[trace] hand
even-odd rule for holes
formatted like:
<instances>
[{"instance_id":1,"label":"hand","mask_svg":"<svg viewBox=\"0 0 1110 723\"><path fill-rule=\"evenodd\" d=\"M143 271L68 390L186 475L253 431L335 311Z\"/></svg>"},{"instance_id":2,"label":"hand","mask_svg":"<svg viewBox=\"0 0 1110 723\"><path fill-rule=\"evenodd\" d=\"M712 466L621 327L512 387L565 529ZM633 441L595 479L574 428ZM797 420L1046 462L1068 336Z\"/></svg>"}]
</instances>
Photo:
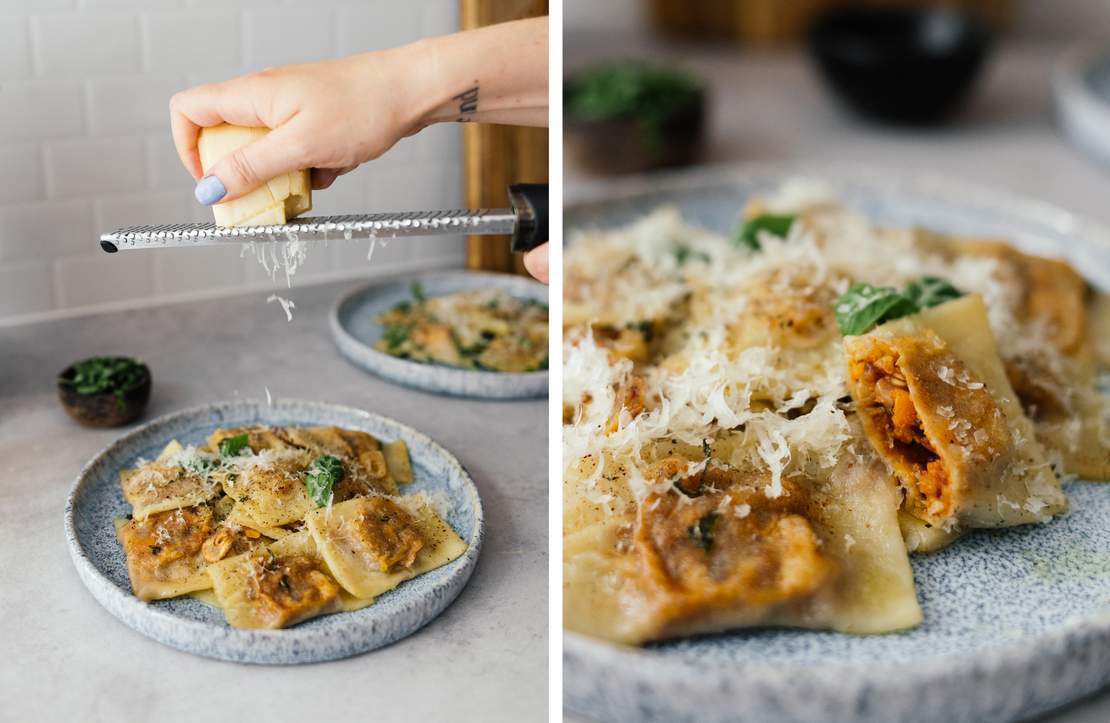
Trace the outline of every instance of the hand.
<instances>
[{"instance_id":1,"label":"hand","mask_svg":"<svg viewBox=\"0 0 1110 723\"><path fill-rule=\"evenodd\" d=\"M549 271L548 250L549 244L546 243L530 251L525 254L523 260L524 265L527 271L539 281L545 284L549 283Z\"/></svg>"},{"instance_id":2,"label":"hand","mask_svg":"<svg viewBox=\"0 0 1110 723\"><path fill-rule=\"evenodd\" d=\"M286 172L311 168L313 189L328 188L336 177L385 152L400 139L416 131L423 108L404 95L404 85L395 82L404 52L388 51L328 61L269 69L221 83L198 86L179 93L171 99L171 122L175 144L183 164L198 181L203 175L196 143L201 128L224 123L246 126L262 126L274 129L266 137L239 149L214 165L197 188L198 201L209 204L239 197L272 178Z\"/></svg>"},{"instance_id":3,"label":"hand","mask_svg":"<svg viewBox=\"0 0 1110 723\"><path fill-rule=\"evenodd\" d=\"M197 182L197 201L207 204L238 198L271 178L290 171L312 168L312 187L327 188L336 177L385 152L399 140L435 122L468 121L538 125L547 124L547 17L511 22L417 42L394 49L308 64L273 68L220 83L199 86L174 95L170 103L173 138L181 160ZM226 123L235 125L268 127L272 132L214 164L205 177L196 147L200 128Z\"/></svg>"}]
</instances>

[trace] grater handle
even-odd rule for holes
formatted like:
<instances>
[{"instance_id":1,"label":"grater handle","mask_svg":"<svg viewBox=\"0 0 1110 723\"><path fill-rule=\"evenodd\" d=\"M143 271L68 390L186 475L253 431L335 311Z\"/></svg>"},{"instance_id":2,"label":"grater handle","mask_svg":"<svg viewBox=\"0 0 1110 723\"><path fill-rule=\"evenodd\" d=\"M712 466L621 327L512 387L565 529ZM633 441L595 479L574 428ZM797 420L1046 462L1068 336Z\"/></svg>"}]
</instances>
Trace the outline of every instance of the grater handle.
<instances>
[{"instance_id":1,"label":"grater handle","mask_svg":"<svg viewBox=\"0 0 1110 723\"><path fill-rule=\"evenodd\" d=\"M529 251L548 241L549 232L548 228L549 212L548 184L514 184L509 187L509 199L517 220L511 242L511 249L515 252L524 252Z\"/></svg>"}]
</instances>

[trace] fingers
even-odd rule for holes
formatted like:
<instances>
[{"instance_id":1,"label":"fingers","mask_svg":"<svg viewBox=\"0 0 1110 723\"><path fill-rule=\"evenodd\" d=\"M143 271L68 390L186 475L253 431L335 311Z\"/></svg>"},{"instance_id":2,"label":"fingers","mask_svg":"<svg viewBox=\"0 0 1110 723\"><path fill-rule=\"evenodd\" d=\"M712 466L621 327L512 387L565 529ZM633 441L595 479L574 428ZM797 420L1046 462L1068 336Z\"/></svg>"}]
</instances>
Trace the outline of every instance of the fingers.
<instances>
[{"instance_id":1,"label":"fingers","mask_svg":"<svg viewBox=\"0 0 1110 723\"><path fill-rule=\"evenodd\" d=\"M549 280L549 260L548 256L549 244L546 243L528 252L524 255L523 262L525 267L532 276L542 283L547 284Z\"/></svg>"},{"instance_id":2,"label":"fingers","mask_svg":"<svg viewBox=\"0 0 1110 723\"><path fill-rule=\"evenodd\" d=\"M271 126L260 117L255 99L258 93L258 85L249 76L220 83L200 85L175 94L170 100L171 128L176 149L183 164L195 179L201 179L203 171L197 148L198 139L201 128L227 123L244 126Z\"/></svg>"},{"instance_id":3,"label":"fingers","mask_svg":"<svg viewBox=\"0 0 1110 723\"><path fill-rule=\"evenodd\" d=\"M302 142L296 121L292 121L275 129L265 136L238 149L219 161L209 169L207 175L197 184L196 197L202 203L209 204L238 198L273 178L282 174L312 166L312 162Z\"/></svg>"}]
</instances>

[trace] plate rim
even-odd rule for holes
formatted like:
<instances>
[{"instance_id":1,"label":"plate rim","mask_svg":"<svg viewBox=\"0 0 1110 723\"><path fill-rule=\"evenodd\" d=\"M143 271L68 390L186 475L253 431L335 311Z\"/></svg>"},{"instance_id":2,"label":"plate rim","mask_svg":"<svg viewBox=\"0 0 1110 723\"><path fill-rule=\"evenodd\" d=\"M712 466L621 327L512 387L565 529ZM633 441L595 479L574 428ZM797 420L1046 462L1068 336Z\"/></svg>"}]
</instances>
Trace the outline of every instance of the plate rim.
<instances>
[{"instance_id":1,"label":"plate rim","mask_svg":"<svg viewBox=\"0 0 1110 723\"><path fill-rule=\"evenodd\" d=\"M456 456L423 432L390 417L348 405L283 397L270 403L260 399L222 399L165 413L133 428L112 440L84 464L71 484L64 507L63 525L69 556L84 586L100 606L125 626L158 643L198 656L254 664L294 664L323 662L366 653L401 640L430 623L452 603L469 581L482 548L485 532L484 510L477 487L470 473ZM460 563L453 573L433 589L433 594L444 593L441 605L419 623L392 637L388 636L345 655L306 656L302 659L252 658L209 649L206 653L197 648L182 647L169 638L180 636L160 635L148 629L138 629L129 618L145 618L183 630L190 636L203 636L203 640L241 639L244 644L261 639L273 643L299 642L319 638L320 630L294 627L275 630L238 629L181 617L161 608L146 603L119 587L98 569L79 537L76 523L78 495L90 481L93 470L105 462L114 451L133 442L151 429L219 409L251 406L274 409L291 406L372 419L393 427L396 431L419 441L457 467L462 477L475 523L465 553L455 561ZM415 600L402 608L402 613L417 604Z\"/></svg>"},{"instance_id":2,"label":"plate rim","mask_svg":"<svg viewBox=\"0 0 1110 723\"><path fill-rule=\"evenodd\" d=\"M479 280L484 279L498 285L507 280L529 283L541 291L548 288L538 282L516 274L460 269L449 269L406 274L375 280L361 284L341 295L331 307L328 318L332 339L345 359L355 366L389 382L431 393L478 399L532 399L546 395L549 379L549 370L519 373L461 369L444 365L424 364L391 356L363 343L345 328L340 318L345 307L372 290L427 279L440 279L462 277ZM430 370L445 379L441 382L424 380L418 372ZM483 388L490 391L476 392L476 388Z\"/></svg>"},{"instance_id":3,"label":"plate rim","mask_svg":"<svg viewBox=\"0 0 1110 723\"><path fill-rule=\"evenodd\" d=\"M950 680L1010 674L1030 676L1050 664L1069 662L1066 653L1071 646L1100 644L1103 656L1110 658L1110 611L1109 607L1075 619L1064 620L1041 634L987 648L971 656L948 652L914 661L911 681L898 687L887 671L859 661L765 663L752 659L733 661L726 668L685 655L671 655L634 646L615 644L562 628L564 679L563 697L568 710L590 714L574 705L580 692L573 687L592 684L594 701L607 690L611 698L618 686L649 686L663 677L710 694L746 684L745 691L807 680L811 693L823 686L841 700L859 700L884 688L909 688L927 677ZM565 244L573 243L575 236L596 227L573 222L573 214L616 202L726 186L756 180L805 176L864 185L998 216L1081 240L1085 244L1110 253L1110 227L1091 217L1018 192L934 173L907 173L879 165L844 162L783 162L724 163L609 179L589 179L565 193ZM1110 665L1095 685L1040 698L1017 711L984 720L1010 720L1050 710L1110 685ZM610 702L608 713L628 710ZM599 670L616 674L611 677L598 675ZM758 712L771 718L773 711Z\"/></svg>"}]
</instances>

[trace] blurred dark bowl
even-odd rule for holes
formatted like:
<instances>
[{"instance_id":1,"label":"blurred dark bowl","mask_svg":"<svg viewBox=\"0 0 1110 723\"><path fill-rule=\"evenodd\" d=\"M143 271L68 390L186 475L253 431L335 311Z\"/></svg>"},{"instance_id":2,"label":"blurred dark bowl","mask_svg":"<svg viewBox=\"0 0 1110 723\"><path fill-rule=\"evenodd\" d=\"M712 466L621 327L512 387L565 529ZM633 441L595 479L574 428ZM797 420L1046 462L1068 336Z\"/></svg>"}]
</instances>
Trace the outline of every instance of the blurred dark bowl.
<instances>
[{"instance_id":1,"label":"blurred dark bowl","mask_svg":"<svg viewBox=\"0 0 1110 723\"><path fill-rule=\"evenodd\" d=\"M855 7L832 10L819 16L809 33L810 48L825 79L845 102L861 113L874 119L897 124L924 125L937 123L947 119L967 97L991 46L991 33L984 24L971 15L937 7L878 8Z\"/></svg>"}]
</instances>

